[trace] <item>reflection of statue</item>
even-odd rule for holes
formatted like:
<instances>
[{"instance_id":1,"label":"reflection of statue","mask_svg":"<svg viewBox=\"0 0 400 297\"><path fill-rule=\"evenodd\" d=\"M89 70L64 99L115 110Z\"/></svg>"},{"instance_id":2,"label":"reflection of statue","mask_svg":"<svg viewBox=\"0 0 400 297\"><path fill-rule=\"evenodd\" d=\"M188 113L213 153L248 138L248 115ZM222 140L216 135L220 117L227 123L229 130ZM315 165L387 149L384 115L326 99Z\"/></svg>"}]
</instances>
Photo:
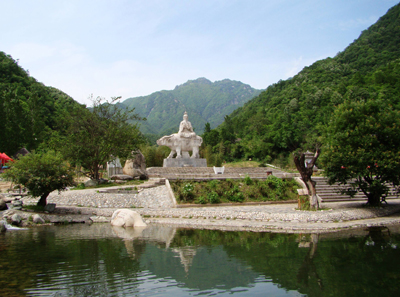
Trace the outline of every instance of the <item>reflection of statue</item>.
<instances>
[{"instance_id":1,"label":"reflection of statue","mask_svg":"<svg viewBox=\"0 0 400 297\"><path fill-rule=\"evenodd\" d=\"M202 143L202 138L194 132L191 124L188 120L188 116L185 111L183 118L183 120L180 124L179 128L179 132L168 136L164 136L156 141L158 145L163 145L168 146L171 150L171 152L167 158L169 159L174 157L175 154L177 154L176 158L189 158L189 151L192 151L192 155L191 158L199 158L199 148Z\"/></svg>"}]
</instances>

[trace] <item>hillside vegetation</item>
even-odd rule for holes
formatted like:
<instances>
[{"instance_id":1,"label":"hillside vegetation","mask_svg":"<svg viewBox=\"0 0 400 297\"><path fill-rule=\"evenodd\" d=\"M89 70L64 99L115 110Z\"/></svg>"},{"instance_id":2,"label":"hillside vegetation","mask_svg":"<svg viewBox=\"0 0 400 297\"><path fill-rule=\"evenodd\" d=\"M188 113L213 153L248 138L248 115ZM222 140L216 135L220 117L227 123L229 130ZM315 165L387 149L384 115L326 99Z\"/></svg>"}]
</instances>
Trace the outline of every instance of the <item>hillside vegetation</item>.
<instances>
[{"instance_id":1,"label":"hillside vegetation","mask_svg":"<svg viewBox=\"0 0 400 297\"><path fill-rule=\"evenodd\" d=\"M205 78L199 78L195 80L190 80L183 84L175 87L175 90L165 90L157 92L147 96L130 98L122 102L123 107L135 108L135 113L142 117L146 117L147 121L141 124L141 132L148 134L154 134L157 136L162 136L167 134L176 133L185 109L189 115L189 120L192 124L197 134L203 134L205 123L209 122L212 127L216 127L223 122L225 116L229 114L236 109L252 98L260 94L261 90L256 90L247 85L240 82L227 79L220 81L212 82Z\"/></svg>"},{"instance_id":2,"label":"hillside vegetation","mask_svg":"<svg viewBox=\"0 0 400 297\"><path fill-rule=\"evenodd\" d=\"M0 152L4 152L9 155L15 154L20 148L25 147L29 150L35 149L48 138L53 130L56 129L57 116L61 110L77 104L71 97L56 88L48 87L41 83L37 82L35 78L31 77L28 72L18 65L18 62L4 52L0 52Z\"/></svg>"},{"instance_id":3,"label":"hillside vegetation","mask_svg":"<svg viewBox=\"0 0 400 297\"><path fill-rule=\"evenodd\" d=\"M225 160L247 158L255 158L259 160L268 161L279 158L283 159L297 149L314 149L316 144L320 143L326 127L330 122L330 118L337 106L348 100L384 99L396 109L400 110L400 3L392 8L373 25L369 29L362 32L359 38L352 43L342 52L338 53L335 57L318 61L302 70L299 74L287 80L282 80L270 86L258 96L233 112L218 129L206 131L204 138L209 146L213 146L213 151L223 153Z\"/></svg>"}]
</instances>

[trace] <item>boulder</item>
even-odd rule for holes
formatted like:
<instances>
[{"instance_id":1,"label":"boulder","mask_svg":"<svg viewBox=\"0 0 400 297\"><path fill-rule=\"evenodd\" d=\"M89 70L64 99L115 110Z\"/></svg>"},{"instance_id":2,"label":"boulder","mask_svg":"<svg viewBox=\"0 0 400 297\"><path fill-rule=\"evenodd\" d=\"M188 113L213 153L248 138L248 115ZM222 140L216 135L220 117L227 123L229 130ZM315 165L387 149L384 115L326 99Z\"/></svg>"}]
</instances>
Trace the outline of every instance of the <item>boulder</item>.
<instances>
[{"instance_id":1,"label":"boulder","mask_svg":"<svg viewBox=\"0 0 400 297\"><path fill-rule=\"evenodd\" d=\"M3 220L1 221L0 222L0 233L5 232L7 230L6 226L6 222Z\"/></svg>"},{"instance_id":2,"label":"boulder","mask_svg":"<svg viewBox=\"0 0 400 297\"><path fill-rule=\"evenodd\" d=\"M4 200L2 196L0 196L0 210L7 210L8 208L5 200Z\"/></svg>"},{"instance_id":3,"label":"boulder","mask_svg":"<svg viewBox=\"0 0 400 297\"><path fill-rule=\"evenodd\" d=\"M145 157L144 156L139 150L132 152L132 158L126 160L125 165L123 169L123 173L130 176L135 177L140 177L142 180L142 177L147 177Z\"/></svg>"},{"instance_id":4,"label":"boulder","mask_svg":"<svg viewBox=\"0 0 400 297\"><path fill-rule=\"evenodd\" d=\"M33 222L37 224L44 224L45 222L46 221L42 218L41 218L39 214L34 214L33 217Z\"/></svg>"},{"instance_id":5,"label":"boulder","mask_svg":"<svg viewBox=\"0 0 400 297\"><path fill-rule=\"evenodd\" d=\"M12 206L13 209L20 210L22 209L23 202L20 200L15 200L11 202Z\"/></svg>"},{"instance_id":6,"label":"boulder","mask_svg":"<svg viewBox=\"0 0 400 297\"><path fill-rule=\"evenodd\" d=\"M18 225L16 226L20 225L20 224L22 220L22 218L17 214L13 214L11 218L11 223L14 225Z\"/></svg>"},{"instance_id":7,"label":"boulder","mask_svg":"<svg viewBox=\"0 0 400 297\"><path fill-rule=\"evenodd\" d=\"M120 175L115 175L111 176L111 179L114 180L131 180L135 179L133 177L129 175L122 174Z\"/></svg>"},{"instance_id":8,"label":"boulder","mask_svg":"<svg viewBox=\"0 0 400 297\"><path fill-rule=\"evenodd\" d=\"M112 226L125 227L144 227L148 225L142 220L142 219L139 213L136 212L129 209L117 209L113 214L111 220L111 224Z\"/></svg>"},{"instance_id":9,"label":"boulder","mask_svg":"<svg viewBox=\"0 0 400 297\"><path fill-rule=\"evenodd\" d=\"M55 208L56 208L56 204L54 203L49 203L44 207L44 211L46 211L50 213L54 212Z\"/></svg>"},{"instance_id":10,"label":"boulder","mask_svg":"<svg viewBox=\"0 0 400 297\"><path fill-rule=\"evenodd\" d=\"M94 187L98 185L98 182L95 180L91 180L91 179L89 180L84 183L85 187Z\"/></svg>"}]
</instances>

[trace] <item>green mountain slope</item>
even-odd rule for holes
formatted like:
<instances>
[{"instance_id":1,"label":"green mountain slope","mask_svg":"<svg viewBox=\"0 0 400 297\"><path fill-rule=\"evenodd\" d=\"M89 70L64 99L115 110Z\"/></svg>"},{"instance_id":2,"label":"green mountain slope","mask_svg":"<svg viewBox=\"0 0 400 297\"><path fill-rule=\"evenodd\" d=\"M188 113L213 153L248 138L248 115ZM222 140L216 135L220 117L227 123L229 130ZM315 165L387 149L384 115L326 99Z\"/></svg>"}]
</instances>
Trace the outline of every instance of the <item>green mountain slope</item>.
<instances>
[{"instance_id":1,"label":"green mountain slope","mask_svg":"<svg viewBox=\"0 0 400 297\"><path fill-rule=\"evenodd\" d=\"M36 149L41 143L47 139L51 131L55 129L56 125L56 118L59 112L71 105L78 104L69 96L56 88L48 87L38 82L14 61L11 56L7 55L3 52L0 52L0 151L12 155L24 146L29 150Z\"/></svg>"},{"instance_id":2,"label":"green mountain slope","mask_svg":"<svg viewBox=\"0 0 400 297\"><path fill-rule=\"evenodd\" d=\"M227 79L220 81L212 82L204 78L199 78L195 80L190 80L182 85L176 86L174 90L164 90L142 97L129 98L122 102L121 106L126 106L130 108L135 108L135 112L148 120L140 123L142 132L160 135L170 134L176 132L185 110L189 113L189 119L198 135L204 131L205 123L209 122L213 128L222 123L224 117L261 92L261 90L256 90L247 85L237 81L232 81Z\"/></svg>"},{"instance_id":3,"label":"green mountain slope","mask_svg":"<svg viewBox=\"0 0 400 297\"><path fill-rule=\"evenodd\" d=\"M400 108L400 3L392 8L372 26L367 30L363 31L361 36L335 57L318 61L309 67L305 67L298 75L285 81L281 81L270 86L258 96L233 112L230 116L216 131L220 131L220 140L224 141L224 151L227 158L255 158L266 160L287 154L299 148L313 148L329 121L333 110L345 100L355 100L373 98L384 98L390 101L396 108ZM224 137L224 131L232 133L233 137ZM231 141L238 138L242 141Z\"/></svg>"}]
</instances>

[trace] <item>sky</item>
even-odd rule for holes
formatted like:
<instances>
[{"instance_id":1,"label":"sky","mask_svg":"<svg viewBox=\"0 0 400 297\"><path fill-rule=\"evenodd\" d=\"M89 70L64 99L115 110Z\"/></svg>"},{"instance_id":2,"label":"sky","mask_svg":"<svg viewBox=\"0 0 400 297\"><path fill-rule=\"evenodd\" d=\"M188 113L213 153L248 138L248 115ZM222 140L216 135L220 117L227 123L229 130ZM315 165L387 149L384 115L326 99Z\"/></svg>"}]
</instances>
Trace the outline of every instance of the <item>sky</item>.
<instances>
[{"instance_id":1,"label":"sky","mask_svg":"<svg viewBox=\"0 0 400 297\"><path fill-rule=\"evenodd\" d=\"M228 79L240 81L258 89L263 89L274 83L294 76L305 67L318 60L334 56L359 37L360 33L374 23L399 1L395 0L146 0L65 0L0 0L0 50L11 56L38 81L61 90L79 102L90 105L89 96L110 98L120 96L122 101L130 97L145 96L160 90L171 90L187 81L203 77L213 81Z\"/></svg>"}]
</instances>

